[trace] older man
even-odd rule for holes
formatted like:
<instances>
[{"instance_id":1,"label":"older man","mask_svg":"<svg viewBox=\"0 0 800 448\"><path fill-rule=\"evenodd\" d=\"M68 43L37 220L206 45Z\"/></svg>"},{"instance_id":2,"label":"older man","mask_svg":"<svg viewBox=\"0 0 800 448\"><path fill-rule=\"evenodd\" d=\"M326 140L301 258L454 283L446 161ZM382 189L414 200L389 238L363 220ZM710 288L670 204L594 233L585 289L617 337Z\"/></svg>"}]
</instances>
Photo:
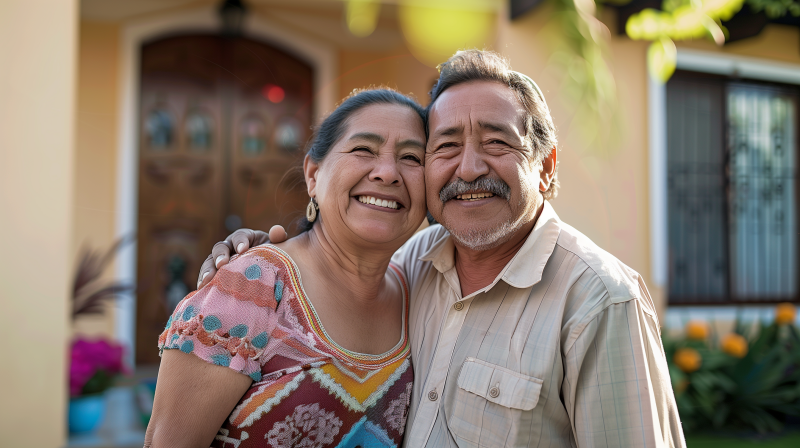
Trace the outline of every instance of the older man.
<instances>
[{"instance_id":1,"label":"older man","mask_svg":"<svg viewBox=\"0 0 800 448\"><path fill-rule=\"evenodd\" d=\"M557 194L555 129L542 93L531 79L514 71L495 53L473 50L458 53L441 66L441 75L430 96L426 166L427 200L430 213L439 223L415 235L392 260L405 269L412 292L410 331L415 372L415 383L405 441L406 447L685 447L670 381L653 303L639 275L559 219L548 200ZM212 259L225 260L234 244L241 252L264 235L242 232L230 243L218 245L203 271L213 273Z\"/></svg>"}]
</instances>

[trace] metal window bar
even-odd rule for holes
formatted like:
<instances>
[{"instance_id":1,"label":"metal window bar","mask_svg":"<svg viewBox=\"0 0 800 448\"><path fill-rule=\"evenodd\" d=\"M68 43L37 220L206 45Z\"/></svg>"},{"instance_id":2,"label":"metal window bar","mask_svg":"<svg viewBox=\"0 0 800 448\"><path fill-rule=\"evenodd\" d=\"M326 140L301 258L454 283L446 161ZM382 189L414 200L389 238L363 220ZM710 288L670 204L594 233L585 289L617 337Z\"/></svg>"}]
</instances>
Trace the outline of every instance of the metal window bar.
<instances>
[{"instance_id":1,"label":"metal window bar","mask_svg":"<svg viewBox=\"0 0 800 448\"><path fill-rule=\"evenodd\" d=\"M727 216L725 195L724 100L724 87L717 79L688 79L677 77L667 85L667 104L668 224L670 283L669 294L671 303L699 302L710 303L724 303L728 297Z\"/></svg>"},{"instance_id":2,"label":"metal window bar","mask_svg":"<svg viewBox=\"0 0 800 448\"><path fill-rule=\"evenodd\" d=\"M739 82L716 76L680 72L667 84L669 289L669 303L674 304L711 304L798 301L800 265L798 261L798 196L797 168L798 132L797 89L759 83Z\"/></svg>"}]
</instances>

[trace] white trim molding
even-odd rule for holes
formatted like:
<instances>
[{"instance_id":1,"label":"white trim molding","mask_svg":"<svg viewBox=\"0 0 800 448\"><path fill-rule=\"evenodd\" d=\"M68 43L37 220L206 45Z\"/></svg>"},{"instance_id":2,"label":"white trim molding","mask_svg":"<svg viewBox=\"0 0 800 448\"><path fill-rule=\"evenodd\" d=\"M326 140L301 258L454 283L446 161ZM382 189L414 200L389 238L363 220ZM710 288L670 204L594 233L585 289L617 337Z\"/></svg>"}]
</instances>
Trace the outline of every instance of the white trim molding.
<instances>
[{"instance_id":1,"label":"white trim molding","mask_svg":"<svg viewBox=\"0 0 800 448\"><path fill-rule=\"evenodd\" d=\"M699 306L675 306L669 307L664 324L667 329L682 329L691 320L700 320L708 322L725 323L729 324L738 320L744 324L750 324L758 322L769 323L775 321L775 305L765 305L752 304L748 305ZM795 324L800 324L800 314L795 319Z\"/></svg>"},{"instance_id":2,"label":"white trim molding","mask_svg":"<svg viewBox=\"0 0 800 448\"><path fill-rule=\"evenodd\" d=\"M119 114L119 131L117 145L117 209L116 232L118 236L134 234L137 230L138 198L138 128L140 48L144 42L161 37L182 32L218 32L220 26L215 8L211 6L124 23L121 29L120 51ZM336 102L338 94L338 51L327 42L319 41L253 14L245 23L245 34L278 47L309 63L314 69L314 116L320 117L332 110ZM127 353L129 365L134 366L136 305L134 298L126 298L119 301L115 322L115 337L129 349ZM116 273L118 280L136 284L136 245L130 245L122 250L117 262Z\"/></svg>"},{"instance_id":3,"label":"white trim molding","mask_svg":"<svg viewBox=\"0 0 800 448\"><path fill-rule=\"evenodd\" d=\"M734 55L693 50L678 49L677 58L677 69L729 76L750 79L793 84L800 84L800 65L763 59Z\"/></svg>"},{"instance_id":4,"label":"white trim molding","mask_svg":"<svg viewBox=\"0 0 800 448\"><path fill-rule=\"evenodd\" d=\"M666 164L667 160L666 111L666 85L654 80L648 74L648 116L649 164L650 214L651 230L650 234L651 246L651 278L656 287L667 288L668 278L667 178Z\"/></svg>"},{"instance_id":5,"label":"white trim molding","mask_svg":"<svg viewBox=\"0 0 800 448\"><path fill-rule=\"evenodd\" d=\"M667 133L666 86L649 79L648 90L649 169L651 236L651 272L654 284L665 289L665 300L668 300L668 253L667 164ZM800 64L788 63L716 52L711 52L679 48L677 55L677 69L749 79L800 85ZM732 320L738 316L747 321L771 318L774 312L772 305L756 305L692 306L674 306L667 306L666 327L671 328L682 326L687 319Z\"/></svg>"}]
</instances>

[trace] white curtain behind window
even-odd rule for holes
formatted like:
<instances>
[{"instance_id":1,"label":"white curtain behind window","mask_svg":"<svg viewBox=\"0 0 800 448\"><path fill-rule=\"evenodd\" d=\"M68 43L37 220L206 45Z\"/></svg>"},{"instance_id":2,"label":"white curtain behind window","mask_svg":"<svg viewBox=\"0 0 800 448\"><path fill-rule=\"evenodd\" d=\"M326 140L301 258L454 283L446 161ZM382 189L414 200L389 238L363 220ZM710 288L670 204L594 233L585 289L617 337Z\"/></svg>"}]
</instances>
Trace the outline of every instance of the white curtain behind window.
<instances>
[{"instance_id":1,"label":"white curtain behind window","mask_svg":"<svg viewBox=\"0 0 800 448\"><path fill-rule=\"evenodd\" d=\"M796 297L798 283L796 205L796 145L795 126L797 122L796 99L778 90L752 85L730 84L727 95L729 143L729 210L730 218L729 239L731 259L729 265L733 297L742 300L771 300Z\"/></svg>"}]
</instances>

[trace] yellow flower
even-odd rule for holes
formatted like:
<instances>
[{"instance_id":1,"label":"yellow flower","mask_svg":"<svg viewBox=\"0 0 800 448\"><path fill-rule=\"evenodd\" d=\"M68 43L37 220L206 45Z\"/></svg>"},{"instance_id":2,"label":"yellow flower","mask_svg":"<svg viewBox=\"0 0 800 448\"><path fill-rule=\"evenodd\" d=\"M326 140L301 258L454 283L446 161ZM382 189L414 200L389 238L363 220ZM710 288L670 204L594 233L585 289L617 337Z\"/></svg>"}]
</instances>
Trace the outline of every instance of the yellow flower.
<instances>
[{"instance_id":1,"label":"yellow flower","mask_svg":"<svg viewBox=\"0 0 800 448\"><path fill-rule=\"evenodd\" d=\"M775 311L775 321L778 325L791 324L795 322L796 316L796 309L794 305L790 303L782 303L777 305Z\"/></svg>"},{"instance_id":2,"label":"yellow flower","mask_svg":"<svg viewBox=\"0 0 800 448\"><path fill-rule=\"evenodd\" d=\"M723 337L721 341L721 347L722 351L732 356L739 358L743 358L748 352L748 344L744 337L734 333L730 333Z\"/></svg>"},{"instance_id":3,"label":"yellow flower","mask_svg":"<svg viewBox=\"0 0 800 448\"><path fill-rule=\"evenodd\" d=\"M700 354L695 350L691 348L682 348L677 350L673 358L673 360L678 367L684 372L689 373L696 371L700 368L702 361Z\"/></svg>"},{"instance_id":4,"label":"yellow flower","mask_svg":"<svg viewBox=\"0 0 800 448\"><path fill-rule=\"evenodd\" d=\"M709 327L707 323L703 321L693 320L687 323L685 328L686 334L689 339L700 340L704 340L708 337L709 331Z\"/></svg>"}]
</instances>

